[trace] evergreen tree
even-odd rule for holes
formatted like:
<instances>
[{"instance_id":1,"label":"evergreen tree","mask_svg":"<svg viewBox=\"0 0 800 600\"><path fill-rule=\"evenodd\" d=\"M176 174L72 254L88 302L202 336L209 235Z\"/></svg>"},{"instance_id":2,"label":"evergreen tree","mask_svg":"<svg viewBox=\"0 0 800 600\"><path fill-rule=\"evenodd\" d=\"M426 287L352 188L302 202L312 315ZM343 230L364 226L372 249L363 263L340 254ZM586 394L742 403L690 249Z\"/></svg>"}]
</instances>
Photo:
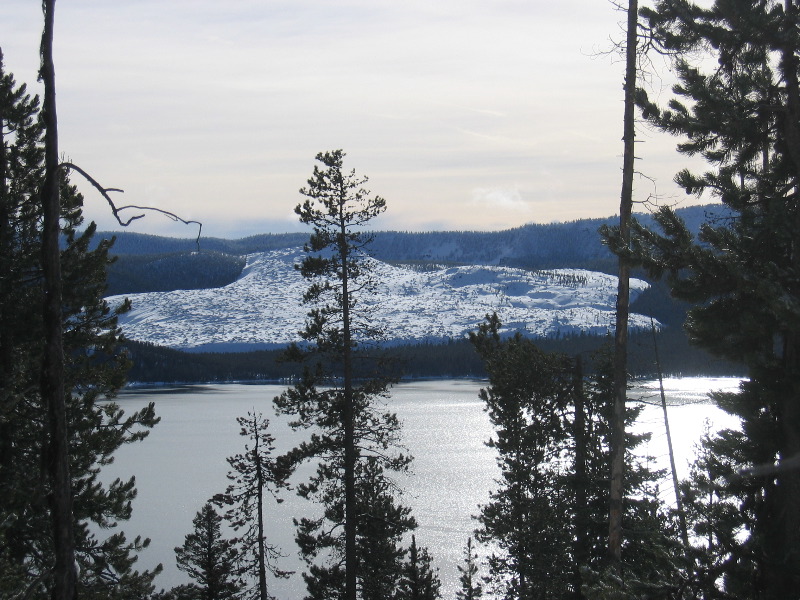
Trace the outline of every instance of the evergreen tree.
<instances>
[{"instance_id":1,"label":"evergreen tree","mask_svg":"<svg viewBox=\"0 0 800 600\"><path fill-rule=\"evenodd\" d=\"M73 600L77 597L76 542L74 524L72 478L70 472L69 434L65 388L65 362L63 288L60 237L61 202L58 133L53 48L55 0L42 0L44 24L41 40L39 76L43 84L44 92L41 120L44 130L44 167L39 196L42 210L41 231L42 318L44 342L41 358L40 392L46 406L48 419L47 460L50 490L49 495L49 511L52 524L54 566L52 574L54 600Z\"/></svg>"},{"instance_id":2,"label":"evergreen tree","mask_svg":"<svg viewBox=\"0 0 800 600\"><path fill-rule=\"evenodd\" d=\"M477 562L478 558L472 546L472 538L470 537L467 542L463 566L459 565L457 570L460 574L459 581L461 585L461 589L456 594L456 600L477 600L481 598L483 594L483 589L479 582L478 575L479 567Z\"/></svg>"},{"instance_id":3,"label":"evergreen tree","mask_svg":"<svg viewBox=\"0 0 800 600\"><path fill-rule=\"evenodd\" d=\"M306 344L289 348L289 357L306 362L304 373L296 385L274 400L279 411L294 416L293 428L302 429L315 428L310 438L289 454L292 461L317 460L317 471L308 482L297 487L299 495L323 505L323 516L318 519L299 519L297 541L309 569L304 575L311 598L337 597L355 600L360 586L365 597L396 584L400 576L402 552L396 547L404 533L415 526L408 509L396 503L396 488L389 475L406 472L412 458L398 450L400 427L396 414L380 410L379 401L388 396L389 377L375 357L356 364L379 334L370 321L368 300L373 284L366 247L373 237L361 229L385 210L385 201L362 188L368 179L343 171L344 152L338 150L318 154L312 178L301 192L307 199L295 209L302 223L314 227L299 271L312 282L303 300L313 305L303 336Z\"/></svg>"},{"instance_id":4,"label":"evergreen tree","mask_svg":"<svg viewBox=\"0 0 800 600\"><path fill-rule=\"evenodd\" d=\"M706 600L721 598L756 598L758 594L753 584L757 581L758 565L754 555L747 549L750 544L745 534L749 524L742 516L739 507L742 498L747 498L748 503L758 503L759 490L753 481L736 477L743 465L734 459L733 449L744 445L742 432L728 431L712 435L707 430L700 442L698 457L691 468L689 478L681 483L680 488L692 536L691 553L695 570L690 583L697 597Z\"/></svg>"},{"instance_id":5,"label":"evergreen tree","mask_svg":"<svg viewBox=\"0 0 800 600\"><path fill-rule=\"evenodd\" d=\"M610 565L607 549L608 482L610 475L610 424L615 395L612 365L607 354L597 357L597 374L587 381L576 375L576 364L567 356L542 352L531 340L518 335L501 339L499 319L493 314L470 338L486 364L490 386L480 391L497 434L488 444L497 450L501 472L500 485L478 516L481 526L475 533L479 541L494 544L499 550L488 557L491 584L505 598L581 598L583 593L581 569L593 572L617 571L616 563ZM635 459L632 452L647 436L626 435L624 516L629 528L621 564L634 589L657 590L664 585L663 573L674 574L673 545L664 508L652 493L652 483L662 476ZM626 410L626 425L630 427L640 410L629 406ZM596 586L590 582L590 594Z\"/></svg>"},{"instance_id":6,"label":"evergreen tree","mask_svg":"<svg viewBox=\"0 0 800 600\"><path fill-rule=\"evenodd\" d=\"M39 103L8 75L0 72L0 123L2 155L0 162L0 332L0 534L0 589L9 597L47 598L53 589L54 541L51 501L53 486L46 467L52 452L47 425L47 402L39 388L44 341L41 229L42 207L38 196L43 174L42 126L39 120ZM150 593L155 572L137 573L133 568L136 552L148 543L138 537L129 542L122 532L103 538L89 531L113 527L129 517L135 490L133 479L102 484L98 480L99 469L113 460L113 453L123 444L142 439L157 421L152 405L127 417L114 402L109 402L124 382L128 361L117 347L121 335L116 323L117 315L128 309L126 303L112 310L103 299L110 241L101 241L94 250L89 250L95 224L84 225L81 213L82 198L62 174L60 178L61 276L64 291L61 304L65 368L63 381L68 439L73 538L79 573L77 587L82 598L110 598L139 597Z\"/></svg>"},{"instance_id":7,"label":"evergreen tree","mask_svg":"<svg viewBox=\"0 0 800 600\"><path fill-rule=\"evenodd\" d=\"M267 581L267 570L277 577L288 577L290 573L278 569L276 562L281 555L279 549L267 541L264 515L265 507L265 493L271 494L277 502L282 502L276 492L286 485L286 479L290 473L287 467L279 457L274 457L274 437L268 432L269 421L260 414L250 411L247 416L236 418L241 428L240 434L253 445L245 444L245 452L228 458L231 469L227 476L231 482L224 493L216 495L213 500L216 504L229 507L224 516L236 532L241 532L235 540L238 551L241 574L255 581L248 597L260 600L269 600Z\"/></svg>"},{"instance_id":8,"label":"evergreen tree","mask_svg":"<svg viewBox=\"0 0 800 600\"><path fill-rule=\"evenodd\" d=\"M558 471L550 468L566 438L564 426L570 388L563 378L569 372L562 363L562 358L540 352L531 341L518 335L501 342L499 333L500 323L495 314L470 337L477 350L484 358L491 385L480 392L497 434L487 444L497 450L501 488L491 493L490 502L482 507L478 519L482 526L475 534L481 542L494 542L501 551L492 553L487 559L493 583L507 598L527 599L569 588L569 565L564 559L569 536L563 510L566 499L557 482Z\"/></svg>"},{"instance_id":9,"label":"evergreen tree","mask_svg":"<svg viewBox=\"0 0 800 600\"><path fill-rule=\"evenodd\" d=\"M402 547L403 536L406 532L416 527L410 508L399 504L395 501L393 484L387 478L377 459L370 455L357 463L357 502L360 525L357 538L357 550L359 562L361 596L362 600L382 600L393 597L398 584L398 566L402 563L408 551Z\"/></svg>"},{"instance_id":10,"label":"evergreen tree","mask_svg":"<svg viewBox=\"0 0 800 600\"><path fill-rule=\"evenodd\" d=\"M413 534L411 544L408 553L408 559L404 566L403 575L398 593L396 597L399 600L437 600L440 596L440 582L437 571L432 566L432 559L426 548L419 548L416 543L416 539Z\"/></svg>"},{"instance_id":11,"label":"evergreen tree","mask_svg":"<svg viewBox=\"0 0 800 600\"><path fill-rule=\"evenodd\" d=\"M150 600L198 600L200 593L198 587L194 584L182 584L167 590L162 590L152 595Z\"/></svg>"},{"instance_id":12,"label":"evergreen tree","mask_svg":"<svg viewBox=\"0 0 800 600\"><path fill-rule=\"evenodd\" d=\"M194 531L186 536L183 546L175 548L177 567L188 574L195 583L193 587L196 597L206 600L227 600L237 598L242 585L237 576L237 552L233 541L222 538L221 529L222 519L210 503L206 503L193 520Z\"/></svg>"},{"instance_id":13,"label":"evergreen tree","mask_svg":"<svg viewBox=\"0 0 800 600\"><path fill-rule=\"evenodd\" d=\"M744 435L735 444L735 436L726 435L730 444L713 446L748 472L730 486L739 490L742 523L747 525L746 552L728 563L735 570L740 561L754 562L752 597L791 599L800 597L800 470L796 466L800 452L800 336L797 325L800 314L800 212L797 195L800 178L800 89L799 80L800 30L797 2L722 0L701 7L685 0L662 0L642 13L655 41L671 56L679 82L666 110L656 105L640 90L639 101L645 117L659 129L684 138L678 147L679 152L703 157L710 168L702 175L681 171L675 179L689 194L712 194L728 206L730 217L706 223L696 240L672 210L662 209L656 216L661 234L638 227L633 255L655 275L669 273L674 295L695 304L685 325L693 342L724 358L746 364L749 380L738 394L717 398L719 405L742 419Z\"/></svg>"}]
</instances>

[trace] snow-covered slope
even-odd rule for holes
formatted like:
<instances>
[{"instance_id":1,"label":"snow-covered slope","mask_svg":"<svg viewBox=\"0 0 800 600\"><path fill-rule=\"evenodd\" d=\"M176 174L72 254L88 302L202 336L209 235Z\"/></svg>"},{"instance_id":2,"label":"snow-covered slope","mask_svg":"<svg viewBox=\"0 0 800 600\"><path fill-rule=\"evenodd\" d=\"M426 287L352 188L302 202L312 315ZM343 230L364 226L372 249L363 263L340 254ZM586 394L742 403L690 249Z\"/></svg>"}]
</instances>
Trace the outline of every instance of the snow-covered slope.
<instances>
[{"instance_id":1,"label":"snow-covered slope","mask_svg":"<svg viewBox=\"0 0 800 600\"><path fill-rule=\"evenodd\" d=\"M497 312L505 328L536 336L546 336L578 332L604 333L613 327L616 278L605 274L575 269L532 272L506 267L468 266L421 272L373 260L374 275L380 283L376 294L361 299L363 306L371 306L374 322L385 329L387 339L397 341L437 340L467 336L490 312ZM136 294L130 296L134 309L119 321L126 336L132 339L178 348L225 350L273 346L300 340L297 332L303 328L309 307L300 300L308 284L293 267L303 256L301 249L285 249L249 255L246 266L238 280L223 288ZM633 314L630 319L633 327L649 326L649 317ZM638 280L631 280L631 293L633 298L648 285ZM120 302L121 296L109 298L112 304Z\"/></svg>"}]
</instances>

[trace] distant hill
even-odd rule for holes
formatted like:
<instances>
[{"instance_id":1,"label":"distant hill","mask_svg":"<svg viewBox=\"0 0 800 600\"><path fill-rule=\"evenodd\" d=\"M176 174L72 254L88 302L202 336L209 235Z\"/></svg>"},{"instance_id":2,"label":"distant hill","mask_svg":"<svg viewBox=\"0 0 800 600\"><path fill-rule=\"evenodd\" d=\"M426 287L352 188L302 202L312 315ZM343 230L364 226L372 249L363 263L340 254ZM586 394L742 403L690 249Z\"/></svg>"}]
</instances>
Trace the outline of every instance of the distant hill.
<instances>
[{"instance_id":1,"label":"distant hill","mask_svg":"<svg viewBox=\"0 0 800 600\"><path fill-rule=\"evenodd\" d=\"M385 332L387 341L394 343L436 342L465 338L489 314L496 312L510 332L519 331L533 337L556 337L579 334L605 334L612 325L617 286L616 278L606 274L576 269L530 271L502 266L471 265L422 271L371 259L370 267L377 284L376 293L360 298L360 306L371 314L373 322ZM247 265L235 282L223 287L130 294L133 309L119 319L126 337L140 341L175 348L212 351L237 351L272 348L300 341L298 332L303 328L308 310L301 300L308 284L294 267L303 257L302 248L295 247L249 255ZM649 327L649 317L634 313L630 317L631 327ZM634 299L648 285L636 279L631 281L631 294ZM113 304L122 298L118 296L108 299Z\"/></svg>"},{"instance_id":2,"label":"distant hill","mask_svg":"<svg viewBox=\"0 0 800 600\"><path fill-rule=\"evenodd\" d=\"M189 238L168 237L124 231L115 232L98 232L97 237L109 239L115 237L116 241L113 247L113 254L121 256L128 255L151 255L187 252L196 252L198 248L197 239L193 237ZM296 233L272 234L262 234L233 240L213 237L201 237L199 241L200 252L209 251L234 255L246 255L252 253L301 245L308 240L308 233Z\"/></svg>"},{"instance_id":3,"label":"distant hill","mask_svg":"<svg viewBox=\"0 0 800 600\"><path fill-rule=\"evenodd\" d=\"M577 268L612 273L617 271L617 260L602 243L598 231L602 225L614 225L618 223L618 216L601 219L587 219L547 224L529 224L508 230L489 232L431 232L419 233L397 232L378 232L370 251L377 258L384 261L436 261L452 264L502 265L530 269ZM698 231L701 224L724 209L720 205L686 207L677 211L692 232ZM653 226L653 220L649 214L641 213L634 216L644 225Z\"/></svg>"},{"instance_id":4,"label":"distant hill","mask_svg":"<svg viewBox=\"0 0 800 600\"><path fill-rule=\"evenodd\" d=\"M599 240L598 229L603 224L616 224L617 216L604 219L590 219L548 224L530 224L508 230L487 232L469 231L417 232L377 231L370 250L375 258L388 263L416 264L420 268L445 265L500 265L527 269L578 268L609 273L616 273L616 260ZM308 233L262 234L234 240L201 237L199 253L195 238L174 238L128 232L104 233L100 237L117 237L112 253L120 258L109 270L109 294L118 294L218 287L234 282L245 265L241 257L255 253L301 246L308 240ZM719 214L723 209L718 205L686 207L677 211L694 232L712 214ZM648 214L637 214L637 218L645 224L653 223Z\"/></svg>"},{"instance_id":5,"label":"distant hill","mask_svg":"<svg viewBox=\"0 0 800 600\"><path fill-rule=\"evenodd\" d=\"M561 277L567 288L572 284L575 298L562 301L584 303L560 313L556 306L534 306L534 286L518 285L528 279L534 283L546 269L581 269L616 274L616 260L601 243L597 231L602 224L616 224L616 217L540 225L533 224L498 232L457 231L416 233L391 231L377 232L371 249L398 295L382 305L392 308L387 317L400 344L390 350L403 360L405 376L483 376L481 361L461 335L473 327L488 309L506 310L502 318L513 328L536 328L542 348L590 356L605 339L586 334L604 330L611 304L607 297L599 306L588 297L601 290L597 273ZM264 253L293 254L308 240L308 233L264 234L235 240L201 238L199 252L194 238L179 239L121 231L112 252L118 259L109 272L109 294L133 295L135 311L120 322L132 340L129 348L137 364L130 376L136 381L225 381L235 379L277 379L292 375L291 369L277 359L287 334L302 327L304 309L297 300L304 283L292 280L291 268L269 269ZM723 363L690 346L681 328L687 307L672 300L664 282L652 282L649 287L639 287L630 308L640 329L632 332L631 372L652 375L652 337L647 330L650 316L665 327L658 335L664 369L673 374L738 374L737 366ZM724 214L719 206L688 207L678 211L693 232L708 218ZM192 354L152 344L194 349ZM652 221L648 215L636 215L646 224ZM431 331L432 323L444 329L438 334ZM252 285L253 276L261 277L261 285ZM429 287L436 304L424 294ZM256 348L276 348L272 350L246 351Z\"/></svg>"}]
</instances>

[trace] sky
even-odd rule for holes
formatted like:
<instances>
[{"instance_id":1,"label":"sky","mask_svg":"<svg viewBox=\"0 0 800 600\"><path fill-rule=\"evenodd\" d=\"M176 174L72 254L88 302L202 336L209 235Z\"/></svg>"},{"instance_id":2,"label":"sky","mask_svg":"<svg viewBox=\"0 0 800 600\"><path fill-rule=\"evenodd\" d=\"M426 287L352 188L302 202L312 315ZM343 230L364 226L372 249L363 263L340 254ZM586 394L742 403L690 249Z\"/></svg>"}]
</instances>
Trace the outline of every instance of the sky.
<instances>
[{"instance_id":1,"label":"sky","mask_svg":"<svg viewBox=\"0 0 800 600\"><path fill-rule=\"evenodd\" d=\"M386 199L387 209L373 228L401 230L500 230L523 225L618 214L621 183L623 63L611 46L624 38L622 13L608 0L247 0L60 0L57 4L54 46L60 152L105 186L124 189L117 203L154 206L203 223L203 235L234 238L261 233L303 230L294 213L318 152L340 148L346 152L345 167L369 178L368 189ZM0 9L0 40L6 69L36 92L42 17L39 1L4 0ZM657 195L662 202L692 202L671 181L688 160L674 152L676 140L641 126L639 134L636 200ZM103 230L117 229L104 199L74 176L85 196L85 215ZM155 213L129 227L132 231L185 237L194 232ZM659 95L669 80L666 73L652 84Z\"/></svg>"}]
</instances>

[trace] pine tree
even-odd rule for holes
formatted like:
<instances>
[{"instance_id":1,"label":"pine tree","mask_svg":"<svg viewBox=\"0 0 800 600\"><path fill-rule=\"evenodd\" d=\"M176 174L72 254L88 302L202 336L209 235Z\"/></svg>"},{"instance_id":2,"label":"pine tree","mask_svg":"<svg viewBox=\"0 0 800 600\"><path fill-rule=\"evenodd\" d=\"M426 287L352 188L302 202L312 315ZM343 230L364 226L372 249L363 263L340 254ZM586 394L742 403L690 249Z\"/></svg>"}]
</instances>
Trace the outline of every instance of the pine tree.
<instances>
[{"instance_id":1,"label":"pine tree","mask_svg":"<svg viewBox=\"0 0 800 600\"><path fill-rule=\"evenodd\" d=\"M402 545L404 533L417 527L409 507L400 505L395 501L393 484L386 476L376 457L365 457L357 466L357 502L360 525L357 538L357 546L361 599L366 600L381 600L392 597L398 585L398 565L402 564L407 551Z\"/></svg>"},{"instance_id":2,"label":"pine tree","mask_svg":"<svg viewBox=\"0 0 800 600\"><path fill-rule=\"evenodd\" d=\"M478 575L479 567L477 562L478 558L473 548L471 536L467 541L463 566L459 565L457 570L460 574L459 581L461 585L461 589L456 594L456 600L477 600L481 598L483 594L483 589L479 582Z\"/></svg>"},{"instance_id":3,"label":"pine tree","mask_svg":"<svg viewBox=\"0 0 800 600\"><path fill-rule=\"evenodd\" d=\"M177 567L188 574L194 582L194 594L203 600L228 600L237 598L243 583L237 578L237 565L238 555L233 541L222 538L221 529L222 518L214 509L211 503L206 503L193 519L194 532L186 535L183 545L175 548Z\"/></svg>"},{"instance_id":4,"label":"pine tree","mask_svg":"<svg viewBox=\"0 0 800 600\"><path fill-rule=\"evenodd\" d=\"M60 195L61 174L59 169L60 153L58 138L54 59L53 52L55 0L42 0L44 20L40 49L41 60L39 74L44 90L41 120L44 130L44 168L39 195L42 211L41 231L42 317L44 342L41 359L40 392L47 408L48 426L48 449L46 455L50 487L49 504L52 527L54 564L52 574L54 600L73 600L77 597L76 540L74 524L72 478L70 472L70 456L65 387L65 346L63 337L63 286L60 241L61 200Z\"/></svg>"},{"instance_id":5,"label":"pine tree","mask_svg":"<svg viewBox=\"0 0 800 600\"><path fill-rule=\"evenodd\" d=\"M479 541L495 543L499 550L488 557L489 570L494 584L506 597L525 599L569 588L568 563L563 560L568 542L568 525L564 521L565 497L558 485L557 474L550 466L566 439L565 416L570 388L562 378L568 372L560 357L544 354L529 340L519 335L500 341L500 322L494 314L470 337L478 352L484 359L491 384L480 393L497 434L487 444L497 451L500 470L500 488L490 494L490 502L482 507L478 519L481 525L476 534Z\"/></svg>"},{"instance_id":6,"label":"pine tree","mask_svg":"<svg viewBox=\"0 0 800 600\"><path fill-rule=\"evenodd\" d=\"M416 539L413 534L408 554L408 559L404 566L403 575L396 598L400 600L437 600L440 596L440 589L441 585L437 571L432 566L432 559L426 548L419 548L416 543Z\"/></svg>"},{"instance_id":7,"label":"pine tree","mask_svg":"<svg viewBox=\"0 0 800 600\"><path fill-rule=\"evenodd\" d=\"M267 571L277 577L287 577L291 573L278 569L276 562L281 555L279 549L267 541L265 523L266 493L279 503L283 501L277 494L279 489L285 486L290 471L280 458L274 456L274 438L269 432L269 421L260 414L250 411L247 416L236 418L241 428L240 434L248 440L244 453L235 455L227 459L231 469L227 476L231 482L224 493L216 495L212 501L218 505L226 506L225 519L239 535L234 541L239 555L240 574L256 582L247 597L262 600L269 600L267 580Z\"/></svg>"},{"instance_id":8,"label":"pine tree","mask_svg":"<svg viewBox=\"0 0 800 600\"><path fill-rule=\"evenodd\" d=\"M52 484L45 468L50 450L47 431L47 403L39 389L45 325L40 310L44 297L41 255L41 206L38 195L43 173L43 144L38 101L15 84L12 76L1 73L0 78L0 126L2 146L0 198L0 341L0 534L0 589L10 598L23 593L34 599L48 597L53 586L54 543L50 499ZM80 575L76 583L83 598L114 598L149 594L155 572L138 573L133 569L136 551L146 545L148 540L127 540L122 532L98 539L98 534L90 533L90 524L106 529L129 517L135 492L134 479L101 484L97 474L121 445L142 439L157 421L152 405L127 417L111 399L124 383L128 360L119 349L120 333L116 323L117 315L127 309L127 303L113 309L104 302L105 274L111 242L103 240L91 251L94 224L84 225L81 213L82 198L62 174L60 179L62 296L62 329L65 362L64 391L69 450L69 467L73 502L72 529Z\"/></svg>"},{"instance_id":9,"label":"pine tree","mask_svg":"<svg viewBox=\"0 0 800 600\"><path fill-rule=\"evenodd\" d=\"M599 355L595 362L596 373L585 381L568 356L542 352L533 341L518 334L504 339L500 337L501 322L492 314L470 338L484 360L489 377L489 386L480 391L497 434L488 444L497 450L501 475L499 488L491 493L490 502L481 507L476 538L499 549L487 558L493 589L506 598L581 598L585 572L606 573L611 566L611 577L617 579L618 564L609 562L607 547L608 483L610 477L611 419L615 397L612 363L606 352ZM633 451L647 436L626 435L624 516L630 531L620 559L633 590L661 590L674 572L674 549L664 507L652 493L652 483L661 476L634 459ZM633 423L640 409L628 407L624 416L627 428ZM602 575L599 585L590 580L590 587L596 589L607 584Z\"/></svg>"},{"instance_id":10,"label":"pine tree","mask_svg":"<svg viewBox=\"0 0 800 600\"><path fill-rule=\"evenodd\" d=\"M698 456L691 468L689 478L681 483L680 489L692 535L691 551L695 570L690 583L697 591L697 596L705 600L722 597L720 586L730 598L755 598L758 594L753 584L757 581L758 565L754 555L748 551L748 541L744 534L748 525L743 519L739 506L742 498L747 498L748 503L758 503L759 490L753 481L736 477L743 465L736 459L736 448L743 446L743 432L729 431L716 434L706 431L698 446Z\"/></svg>"},{"instance_id":11,"label":"pine tree","mask_svg":"<svg viewBox=\"0 0 800 600\"><path fill-rule=\"evenodd\" d=\"M800 30L797 2L719 0L706 7L683 0L663 0L642 13L654 39L671 57L679 82L667 109L660 108L640 90L638 99L646 119L664 131L684 138L677 149L684 154L701 156L710 167L702 175L682 170L675 179L690 195L712 194L726 205L723 217L706 223L695 240L672 210L663 209L655 215L661 234L638 227L634 256L656 276L669 273L673 295L696 304L685 323L692 341L718 355L746 365L749 380L736 395L719 398L721 407L742 418L744 436L740 445L726 449L749 474L743 479L757 490L741 490L740 510L748 531L747 556L741 555L729 564L752 557L756 565L753 594L768 599L800 598L800 469L795 468L800 452L800 336L797 325L800 314L800 211L796 195L800 179Z\"/></svg>"},{"instance_id":12,"label":"pine tree","mask_svg":"<svg viewBox=\"0 0 800 600\"><path fill-rule=\"evenodd\" d=\"M390 474L407 472L411 457L399 450L400 424L395 414L380 409L379 402L386 397L391 380L379 360L365 353L380 332L371 324L368 301L373 284L366 248L373 237L361 229L385 210L385 201L363 188L367 178L343 171L344 152L338 150L318 154L312 178L301 192L307 199L295 209L302 223L314 227L299 272L312 282L303 299L313 305L302 337L307 343L290 348L287 356L305 362L304 373L295 386L274 400L279 411L295 416L295 429L315 428L315 433L288 455L294 461L317 460L317 471L308 482L297 487L299 495L323 505L323 517L298 519L297 542L310 570L304 574L310 598L337 597L355 600L360 585L363 593L370 593L370 585L388 589L400 576L400 551L395 547L404 533L416 526L407 509L397 504Z\"/></svg>"}]
</instances>

